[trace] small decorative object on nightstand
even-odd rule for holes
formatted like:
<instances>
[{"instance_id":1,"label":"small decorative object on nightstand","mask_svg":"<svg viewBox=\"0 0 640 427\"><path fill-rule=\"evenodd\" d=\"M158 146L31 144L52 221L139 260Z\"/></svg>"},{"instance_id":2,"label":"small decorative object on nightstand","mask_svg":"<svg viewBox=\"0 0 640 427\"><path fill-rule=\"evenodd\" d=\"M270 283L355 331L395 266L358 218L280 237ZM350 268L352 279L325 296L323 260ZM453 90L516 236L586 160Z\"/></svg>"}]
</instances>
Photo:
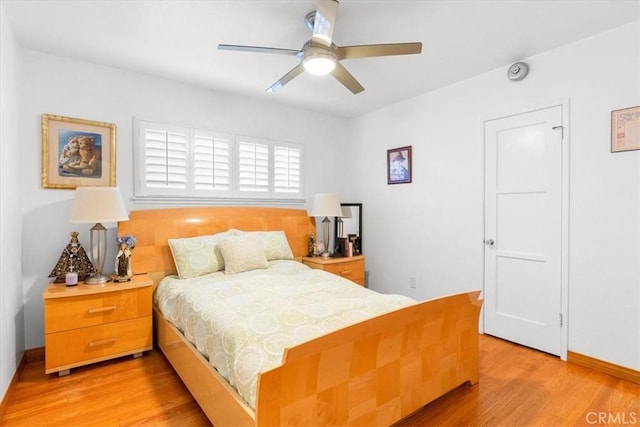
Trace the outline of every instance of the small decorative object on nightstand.
<instances>
[{"instance_id":1,"label":"small decorative object on nightstand","mask_svg":"<svg viewBox=\"0 0 640 427\"><path fill-rule=\"evenodd\" d=\"M58 372L60 376L68 374L72 368L127 355L141 356L144 351L151 350L153 345L152 332L152 281L147 274L134 276L130 282L120 284L110 283L101 286L89 285L82 283L72 287L61 285L51 284L43 291L45 332L45 370L46 374Z\"/></svg>"},{"instance_id":2,"label":"small decorative object on nightstand","mask_svg":"<svg viewBox=\"0 0 640 427\"><path fill-rule=\"evenodd\" d=\"M358 256L324 259L320 257L303 257L302 262L306 265L314 269L321 269L335 274L350 280L362 286L365 286L365 258L362 254Z\"/></svg>"},{"instance_id":3,"label":"small decorative object on nightstand","mask_svg":"<svg viewBox=\"0 0 640 427\"><path fill-rule=\"evenodd\" d=\"M93 275L94 271L93 265L82 246L79 242L78 237L79 233L74 231L70 233L71 239L63 251L56 265L51 272L49 278L55 278L55 283L62 283L64 282L68 284L67 275L72 272L76 274L76 279L83 280Z\"/></svg>"},{"instance_id":4,"label":"small decorative object on nightstand","mask_svg":"<svg viewBox=\"0 0 640 427\"><path fill-rule=\"evenodd\" d=\"M310 257L314 256L316 251L316 247L315 238L313 234L310 234L309 238L308 239L308 251L307 256Z\"/></svg>"},{"instance_id":5,"label":"small decorative object on nightstand","mask_svg":"<svg viewBox=\"0 0 640 427\"><path fill-rule=\"evenodd\" d=\"M73 266L70 266L69 271L66 273L65 278L65 285L68 286L76 286L78 283L78 274L74 271L73 270Z\"/></svg>"},{"instance_id":6,"label":"small decorative object on nightstand","mask_svg":"<svg viewBox=\"0 0 640 427\"><path fill-rule=\"evenodd\" d=\"M117 238L119 249L115 258L115 269L116 275L112 278L116 282L125 282L130 280L133 275L131 258L133 249L135 248L136 238L132 235L126 235Z\"/></svg>"}]
</instances>

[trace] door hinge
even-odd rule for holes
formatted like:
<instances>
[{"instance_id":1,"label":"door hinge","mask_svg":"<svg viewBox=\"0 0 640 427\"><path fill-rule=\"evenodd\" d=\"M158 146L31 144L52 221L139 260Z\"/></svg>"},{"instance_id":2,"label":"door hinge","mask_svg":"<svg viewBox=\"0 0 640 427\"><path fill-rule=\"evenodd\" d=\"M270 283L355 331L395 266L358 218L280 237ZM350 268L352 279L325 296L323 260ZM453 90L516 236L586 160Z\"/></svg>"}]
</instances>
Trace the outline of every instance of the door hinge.
<instances>
[{"instance_id":1,"label":"door hinge","mask_svg":"<svg viewBox=\"0 0 640 427\"><path fill-rule=\"evenodd\" d=\"M552 130L555 130L560 129L561 131L561 140L564 140L564 126L560 125L552 127Z\"/></svg>"},{"instance_id":2,"label":"door hinge","mask_svg":"<svg viewBox=\"0 0 640 427\"><path fill-rule=\"evenodd\" d=\"M563 325L563 314L561 313L559 313L559 318L560 326L562 329Z\"/></svg>"}]
</instances>

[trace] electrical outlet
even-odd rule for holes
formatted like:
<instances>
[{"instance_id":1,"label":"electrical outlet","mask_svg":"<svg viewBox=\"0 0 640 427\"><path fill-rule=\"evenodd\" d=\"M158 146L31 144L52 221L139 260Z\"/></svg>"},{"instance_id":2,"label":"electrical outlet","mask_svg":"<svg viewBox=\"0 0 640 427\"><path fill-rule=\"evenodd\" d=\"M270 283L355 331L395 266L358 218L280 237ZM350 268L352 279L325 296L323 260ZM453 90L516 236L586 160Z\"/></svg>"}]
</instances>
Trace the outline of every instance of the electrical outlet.
<instances>
[{"instance_id":1,"label":"electrical outlet","mask_svg":"<svg viewBox=\"0 0 640 427\"><path fill-rule=\"evenodd\" d=\"M412 276L413 277L409 277L409 288L414 289L416 289L416 278Z\"/></svg>"}]
</instances>

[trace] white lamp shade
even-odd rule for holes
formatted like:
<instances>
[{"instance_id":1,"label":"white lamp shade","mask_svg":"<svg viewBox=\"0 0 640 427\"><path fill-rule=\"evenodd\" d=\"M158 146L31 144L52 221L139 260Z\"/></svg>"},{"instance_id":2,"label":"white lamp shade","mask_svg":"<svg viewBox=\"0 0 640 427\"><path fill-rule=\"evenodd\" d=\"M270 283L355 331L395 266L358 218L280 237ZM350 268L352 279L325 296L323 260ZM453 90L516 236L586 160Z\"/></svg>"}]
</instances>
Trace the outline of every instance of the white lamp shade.
<instances>
[{"instance_id":1,"label":"white lamp shade","mask_svg":"<svg viewBox=\"0 0 640 427\"><path fill-rule=\"evenodd\" d=\"M352 212L351 207L347 206L343 206L341 207L342 213L341 217L344 218L352 218Z\"/></svg>"},{"instance_id":2,"label":"white lamp shade","mask_svg":"<svg viewBox=\"0 0 640 427\"><path fill-rule=\"evenodd\" d=\"M342 210L338 198L335 194L331 193L319 193L315 195L313 204L312 209L310 215L314 217L342 217Z\"/></svg>"},{"instance_id":3,"label":"white lamp shade","mask_svg":"<svg viewBox=\"0 0 640 427\"><path fill-rule=\"evenodd\" d=\"M71 211L70 220L71 223L104 223L121 221L129 219L125 205L118 187L77 187Z\"/></svg>"}]
</instances>

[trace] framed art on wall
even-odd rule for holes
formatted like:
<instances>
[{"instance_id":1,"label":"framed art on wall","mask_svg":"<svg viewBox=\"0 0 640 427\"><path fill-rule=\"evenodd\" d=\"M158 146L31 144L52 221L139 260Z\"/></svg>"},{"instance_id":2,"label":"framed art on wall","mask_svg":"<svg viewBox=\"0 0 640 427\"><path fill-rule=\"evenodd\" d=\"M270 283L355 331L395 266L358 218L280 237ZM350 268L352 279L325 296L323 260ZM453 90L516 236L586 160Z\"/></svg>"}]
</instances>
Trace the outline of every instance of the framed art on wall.
<instances>
[{"instance_id":1,"label":"framed art on wall","mask_svg":"<svg viewBox=\"0 0 640 427\"><path fill-rule=\"evenodd\" d=\"M640 106L611 111L611 152L618 152L636 150L640 150Z\"/></svg>"},{"instance_id":2,"label":"framed art on wall","mask_svg":"<svg viewBox=\"0 0 640 427\"><path fill-rule=\"evenodd\" d=\"M388 184L412 183L412 161L411 157L412 153L412 146L401 147L387 150L387 172Z\"/></svg>"},{"instance_id":3,"label":"framed art on wall","mask_svg":"<svg viewBox=\"0 0 640 427\"><path fill-rule=\"evenodd\" d=\"M116 186L115 150L116 136L116 128L115 124L47 114L42 114L42 188L73 189L79 186Z\"/></svg>"}]
</instances>

